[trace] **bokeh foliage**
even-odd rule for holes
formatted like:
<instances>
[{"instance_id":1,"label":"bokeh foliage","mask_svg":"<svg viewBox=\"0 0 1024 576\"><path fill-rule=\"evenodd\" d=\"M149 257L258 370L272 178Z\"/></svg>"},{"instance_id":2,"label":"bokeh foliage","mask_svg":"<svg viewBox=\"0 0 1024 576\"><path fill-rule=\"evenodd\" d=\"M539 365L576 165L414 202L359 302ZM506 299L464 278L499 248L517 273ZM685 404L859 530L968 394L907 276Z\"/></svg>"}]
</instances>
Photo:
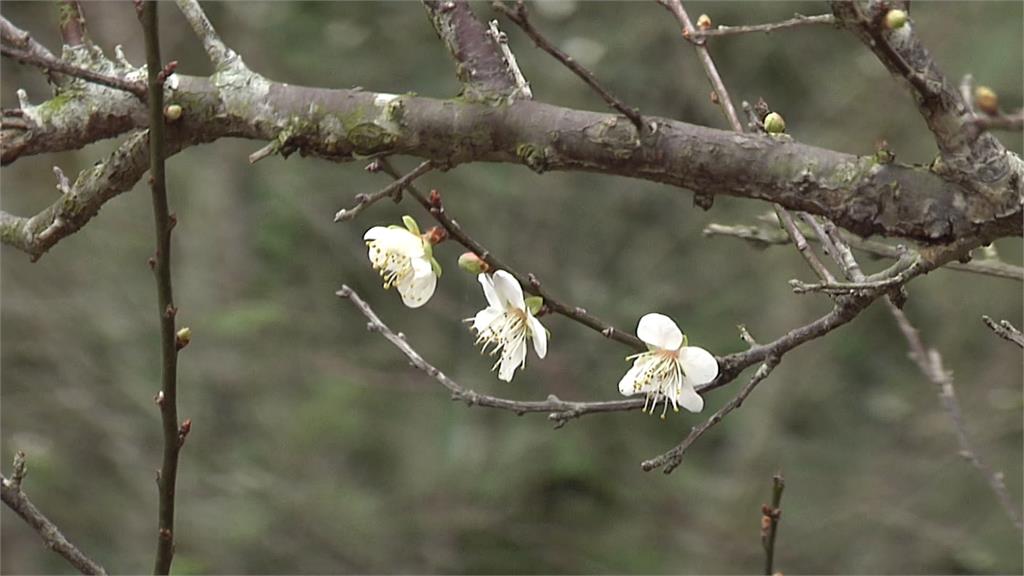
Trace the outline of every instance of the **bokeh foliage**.
<instances>
[{"instance_id":1,"label":"bokeh foliage","mask_svg":"<svg viewBox=\"0 0 1024 576\"><path fill-rule=\"evenodd\" d=\"M409 214L428 224L417 205L381 203L352 223L331 224L334 211L386 184L386 177L366 174L359 163L339 166L296 156L246 163L257 142L226 141L186 151L168 162L172 209L178 214L173 267L180 324L193 327L193 344L180 356L179 413L194 422L179 470L177 573L414 572L754 572L762 565L757 523L776 469L788 478L776 565L786 572L1020 573L1022 543L981 476L958 456L955 437L933 389L906 357L906 344L882 306L875 305L848 327L792 352L740 410L696 444L675 474L642 473L637 463L679 441L699 417L682 413L665 421L635 413L589 416L554 432L544 416L522 417L454 404L437 384L414 369L333 292L343 282L353 286L428 359L470 388L517 398L613 399L627 350L561 318L545 319L554 337L546 361L532 359L511 385L498 382L461 321L484 305L476 281L456 269L457 246L436 249L447 272L430 304L412 313L379 287L360 238L365 228ZM146 262L153 248L149 196L141 186L106 205L99 217L35 264L6 246L2 253L2 460L23 448L30 457L26 491L74 540L115 573L148 568L155 540L159 415L153 403L159 372L155 290ZM793 249L758 250L732 239L701 237L705 224L749 222L768 209L764 204L719 197L709 213L693 208L690 194L664 185L584 174L536 174L515 166L472 165L421 180L442 192L449 210L479 240L519 268L534 272L556 293L625 329L650 310L672 315L695 343L722 354L741 349L737 323L766 341L828 310L824 297L792 295L785 281L809 274ZM254 70L282 82L446 97L459 90L447 55L416 2L206 3L213 24ZM863 155L884 137L902 162L930 162L935 146L905 91L851 34L820 27L713 41L712 51L735 100L763 97L785 116L790 134L801 141ZM912 283L907 312L954 372L968 430L1019 500L1022 483L1022 368L1020 351L993 336L979 320L981 313L1022 324L1021 286L1011 281L940 270ZM622 99L648 113L724 128L695 55L657 4L557 1L533 6L537 26L589 67ZM917 29L951 79L969 72L999 93L1006 107L1021 106L1024 6L1010 2L913 3ZM2 171L3 209L27 215L54 201L52 164L73 175L113 147L108 141L71 153L23 159ZM509 26L504 26L538 100L600 111L602 101ZM69 568L4 508L2 570L11 573L62 573ZM128 3L85 4L91 34L109 52L120 42L133 62L142 62L141 33ZM688 4L691 14L709 12L716 23L754 23L826 11L824 2ZM162 6L164 53L189 74L207 74L210 67L184 21L170 3ZM0 11L53 49L57 47L56 8L48 3L3 2ZM12 107L19 86L37 103L49 92L38 73L3 60L3 106ZM1021 264L1020 241L997 242L1002 258ZM717 409L741 383L710 395L707 410ZM1003 138L1020 154L1020 135Z\"/></svg>"}]
</instances>

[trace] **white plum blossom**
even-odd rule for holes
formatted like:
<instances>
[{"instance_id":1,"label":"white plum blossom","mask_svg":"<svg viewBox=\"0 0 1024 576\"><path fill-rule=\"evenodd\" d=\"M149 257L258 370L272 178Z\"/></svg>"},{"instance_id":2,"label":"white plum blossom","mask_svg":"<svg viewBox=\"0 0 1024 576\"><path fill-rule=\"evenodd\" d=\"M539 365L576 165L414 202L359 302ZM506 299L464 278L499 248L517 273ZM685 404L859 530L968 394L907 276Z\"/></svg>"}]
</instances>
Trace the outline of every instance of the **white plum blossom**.
<instances>
[{"instance_id":1,"label":"white plum blossom","mask_svg":"<svg viewBox=\"0 0 1024 576\"><path fill-rule=\"evenodd\" d=\"M627 357L635 362L619 383L619 390L624 395L645 394L652 413L659 402L663 402L662 419L670 401L676 412L680 405L690 412L701 412L704 404L702 397L695 390L694 386L709 383L717 377L719 368L715 357L705 349L687 345L687 339L673 320L662 314L650 313L640 319L637 329L637 336L648 345L648 351ZM648 405L645 401L645 411Z\"/></svg>"},{"instance_id":2,"label":"white plum blossom","mask_svg":"<svg viewBox=\"0 0 1024 576\"><path fill-rule=\"evenodd\" d=\"M492 275L483 273L478 275L478 279L483 288L488 307L482 310L469 320L478 336L476 343L482 345L485 353L491 345L490 353L501 355L491 370L498 369L498 379L508 382L512 380L516 368L524 366L527 354L527 339L531 340L538 358L544 358L546 354L548 333L534 314L541 307L542 299L535 297L524 299L522 288L512 275L500 269Z\"/></svg>"},{"instance_id":3,"label":"white plum blossom","mask_svg":"<svg viewBox=\"0 0 1024 576\"><path fill-rule=\"evenodd\" d=\"M437 279L441 274L441 268L432 255L432 247L429 240L420 235L418 227L411 217L405 216L403 220L407 228L396 226L374 226L363 235L369 250L368 255L374 269L378 270L384 282L385 289L395 286L400 294L404 304L413 309L425 304L435 292Z\"/></svg>"}]
</instances>

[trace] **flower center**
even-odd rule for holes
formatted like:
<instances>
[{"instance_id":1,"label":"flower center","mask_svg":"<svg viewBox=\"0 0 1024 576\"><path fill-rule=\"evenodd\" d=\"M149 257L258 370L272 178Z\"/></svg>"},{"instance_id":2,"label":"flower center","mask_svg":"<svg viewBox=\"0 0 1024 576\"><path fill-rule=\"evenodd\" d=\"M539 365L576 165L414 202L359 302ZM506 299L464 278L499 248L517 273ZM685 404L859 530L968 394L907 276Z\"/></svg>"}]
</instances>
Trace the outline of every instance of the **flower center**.
<instances>
[{"instance_id":1,"label":"flower center","mask_svg":"<svg viewBox=\"0 0 1024 576\"><path fill-rule=\"evenodd\" d=\"M374 269L378 270L384 282L383 287L387 289L401 282L413 274L412 260L407 256L394 251L382 249L377 241L368 242L371 263Z\"/></svg>"},{"instance_id":2,"label":"flower center","mask_svg":"<svg viewBox=\"0 0 1024 576\"><path fill-rule=\"evenodd\" d=\"M636 360L636 364L642 367L641 372L634 381L634 393L646 392L644 411L649 410L652 415L659 402L663 402L662 418L664 418L670 401L673 406L673 410L678 412L677 398L681 392L685 373L679 358L678 350L656 349L629 357Z\"/></svg>"}]
</instances>

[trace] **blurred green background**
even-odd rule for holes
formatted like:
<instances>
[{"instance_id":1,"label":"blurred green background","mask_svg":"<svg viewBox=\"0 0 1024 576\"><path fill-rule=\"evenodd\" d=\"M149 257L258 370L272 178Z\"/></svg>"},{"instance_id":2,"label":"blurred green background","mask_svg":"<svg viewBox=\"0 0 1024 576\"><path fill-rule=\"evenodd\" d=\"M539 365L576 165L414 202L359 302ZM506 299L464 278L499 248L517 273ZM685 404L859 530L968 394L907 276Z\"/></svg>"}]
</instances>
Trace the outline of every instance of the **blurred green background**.
<instances>
[{"instance_id":1,"label":"blurred green background","mask_svg":"<svg viewBox=\"0 0 1024 576\"><path fill-rule=\"evenodd\" d=\"M775 567L787 573L1021 573L1022 542L981 475L958 456L955 435L933 387L907 358L905 342L881 304L827 338L796 349L739 410L695 444L675 474L643 473L638 463L675 445L702 416L681 413L664 421L637 413L587 416L555 431L543 415L524 416L455 404L437 383L414 369L333 291L348 282L432 363L471 389L521 399L614 399L627 350L561 317L544 318L553 338L547 360L531 358L512 383L499 383L462 322L485 304L476 281L455 267L459 247L445 243L435 251L447 271L428 306L409 312L394 292L382 292L360 237L365 229L412 214L425 226L429 220L417 205L381 203L352 223L331 224L334 212L389 181L353 165L275 156L250 167L245 158L263 143L223 141L184 152L168 161L172 208L178 215L173 266L180 324L193 328L193 344L180 356L179 413L194 422L179 468L176 573L495 572L564 573L744 573L762 569L758 519L775 471L783 470L787 484ZM106 205L96 219L36 263L6 246L2 253L2 459L5 472L17 448L30 457L26 492L84 549L114 572L143 572L151 566L156 530L155 471L161 452L159 415L152 401L160 379L155 287L146 262L153 248L149 194L142 185ZM709 213L694 208L689 192L646 182L584 174L536 174L517 166L473 165L422 178L423 186L441 189L449 211L480 241L519 269L536 273L554 293L627 330L647 311L675 317L692 342L722 355L742 349L737 323L765 342L827 311L825 297L792 295L786 281L810 276L795 249L755 250L738 239L701 237L707 223L750 223L769 206L721 197ZM715 40L711 49L736 102L763 97L782 114L796 140L865 155L884 137L903 162L928 163L935 146L905 90L852 35L825 26ZM416 2L205 3L213 24L254 70L281 82L448 97L459 91L450 60ZM955 375L965 420L981 455L1005 474L1010 493L1020 502L1022 482L1022 364L1020 350L994 336L979 320L983 313L1022 325L1020 283L939 270L912 283L907 312ZM653 2L558 2L530 5L539 28L596 73L613 93L647 113L725 129L697 59L668 14ZM916 29L952 80L968 73L997 90L1007 110L1021 106L1024 5L1018 2L913 3ZM53 164L73 176L113 148L105 141L77 152L25 158L2 170L3 209L26 216L55 201ZM601 111L601 100L509 24L503 25L538 100ZM70 568L4 507L1 569L8 573L66 573ZM91 35L110 54L119 42L135 64L143 61L140 29L129 3L85 4ZM828 11L823 2L694 4L687 9L725 24L765 22ZM162 5L163 54L187 74L208 74L211 68L173 4ZM0 12L57 50L56 8L48 2L3 2ZM38 72L3 60L3 107L15 107L17 87L38 103L50 93ZM733 395L746 376L708 397L705 417ZM996 243L1003 259L1021 265L1019 238ZM1020 134L1002 138L1020 154ZM476 4L479 16L495 17L487 4Z\"/></svg>"}]
</instances>

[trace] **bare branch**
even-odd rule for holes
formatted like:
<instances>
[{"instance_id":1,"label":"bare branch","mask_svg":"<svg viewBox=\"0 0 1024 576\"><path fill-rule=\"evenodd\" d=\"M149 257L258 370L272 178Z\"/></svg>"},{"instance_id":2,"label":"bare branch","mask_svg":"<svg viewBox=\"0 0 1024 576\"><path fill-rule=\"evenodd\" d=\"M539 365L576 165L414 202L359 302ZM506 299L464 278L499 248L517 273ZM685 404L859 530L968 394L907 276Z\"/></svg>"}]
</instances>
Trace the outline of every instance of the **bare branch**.
<instances>
[{"instance_id":1,"label":"bare branch","mask_svg":"<svg viewBox=\"0 0 1024 576\"><path fill-rule=\"evenodd\" d=\"M456 74L463 87L463 96L470 101L514 100L519 94L519 87L508 63L505 59L498 42L489 32L487 27L476 17L466 0L421 0L438 35L445 45L456 64Z\"/></svg>"},{"instance_id":2,"label":"bare branch","mask_svg":"<svg viewBox=\"0 0 1024 576\"><path fill-rule=\"evenodd\" d=\"M159 507L157 545L154 566L154 574L168 574L173 560L175 545L175 506L177 471L180 451L192 423L188 420L179 426L177 408L177 369L178 351L185 346L180 342L175 328L177 309L174 303L171 270L171 234L177 219L169 211L165 174L166 143L163 104L163 84L167 74L162 73L161 64L157 0L136 0L136 8L142 2L139 18L143 29L147 59L150 135L148 143L150 181L153 207L156 249L151 263L157 286L161 344L161 384L157 402L161 416L163 436L163 455L158 477Z\"/></svg>"},{"instance_id":3,"label":"bare branch","mask_svg":"<svg viewBox=\"0 0 1024 576\"><path fill-rule=\"evenodd\" d=\"M985 314L982 318L983 322L997 335L1015 344L1020 347L1024 348L1024 334L1005 319L997 323Z\"/></svg>"},{"instance_id":4,"label":"bare branch","mask_svg":"<svg viewBox=\"0 0 1024 576\"><path fill-rule=\"evenodd\" d=\"M56 72L127 92L132 94L144 101L146 97L146 89L143 83L104 74L76 66L55 58L47 59L37 54L12 48L5 44L0 49L3 55L16 60L22 63L38 67L49 72Z\"/></svg>"},{"instance_id":5,"label":"bare branch","mask_svg":"<svg viewBox=\"0 0 1024 576\"><path fill-rule=\"evenodd\" d=\"M80 45L89 43L85 18L80 4L78 0L59 0L58 4L60 33L64 44L73 47Z\"/></svg>"},{"instance_id":6,"label":"bare branch","mask_svg":"<svg viewBox=\"0 0 1024 576\"><path fill-rule=\"evenodd\" d=\"M688 448L708 430L717 424L732 411L740 407L744 401L758 384L764 380L779 363L779 358L775 356L769 356L758 369L748 383L740 390L738 394L704 422L694 427L684 440L678 445L662 455L642 462L641 466L644 471L650 471L662 466L665 474L671 473L682 461L683 456Z\"/></svg>"},{"instance_id":7,"label":"bare branch","mask_svg":"<svg viewBox=\"0 0 1024 576\"><path fill-rule=\"evenodd\" d=\"M1009 114L1003 113L993 116L976 116L968 122L968 126L975 131L984 130L999 130L1021 132L1024 128L1024 110L1020 110Z\"/></svg>"},{"instance_id":8,"label":"bare branch","mask_svg":"<svg viewBox=\"0 0 1024 576\"><path fill-rule=\"evenodd\" d=\"M792 242L783 234L760 226L728 225L711 223L703 231L704 236L728 236L745 240L759 247L788 245ZM1024 281L1024 269L995 259L978 259L967 262L952 261L943 266L948 269L1022 281ZM898 247L878 241L866 240L841 232L842 239L853 248L877 257L899 258L901 254ZM812 234L808 239L812 241L821 241Z\"/></svg>"},{"instance_id":9,"label":"bare branch","mask_svg":"<svg viewBox=\"0 0 1024 576\"><path fill-rule=\"evenodd\" d=\"M176 0L176 4L201 42L208 57L218 71L240 63L240 59L236 53L225 45L210 22L197 0Z\"/></svg>"},{"instance_id":10,"label":"bare branch","mask_svg":"<svg viewBox=\"0 0 1024 576\"><path fill-rule=\"evenodd\" d=\"M533 274L524 274L510 267L465 232L459 223L448 215L440 199L440 194L429 199L411 184L404 187L447 232L450 237L474 253L489 265L492 270L504 270L510 273L527 292L543 297L546 308L551 312L557 313L580 323L600 333L607 338L618 341L636 350L646 350L646 345L632 334L622 331L590 314L583 308L566 304L548 292ZM379 162L382 170L397 180L402 176L383 158Z\"/></svg>"},{"instance_id":11,"label":"bare branch","mask_svg":"<svg viewBox=\"0 0 1024 576\"><path fill-rule=\"evenodd\" d=\"M1001 504L1006 514L1019 530L1024 530L1019 506L1014 503L1006 487L1002 473L993 471L990 466L979 457L973 447L964 425L960 408L955 392L952 375L943 369L941 355L935 349L927 350L917 330L902 311L892 304L888 302L889 309L906 339L910 348L910 358L917 364L921 371L937 388L940 399L954 426L960 449L960 455L970 462L985 478Z\"/></svg>"},{"instance_id":12,"label":"bare branch","mask_svg":"<svg viewBox=\"0 0 1024 576\"><path fill-rule=\"evenodd\" d=\"M515 80L519 96L523 99L530 100L533 98L532 91L528 82L523 74L513 53L509 47L507 35L499 29L497 20L491 20L488 24L490 34L498 44L508 65L509 69Z\"/></svg>"},{"instance_id":13,"label":"bare branch","mask_svg":"<svg viewBox=\"0 0 1024 576\"><path fill-rule=\"evenodd\" d=\"M780 507L781 499L785 486L785 481L780 471L773 476L772 505L763 505L762 510L762 518L761 529L762 545L765 551L765 564L764 575L771 576L776 573L774 569L775 543L782 511Z\"/></svg>"},{"instance_id":14,"label":"bare branch","mask_svg":"<svg viewBox=\"0 0 1024 576\"><path fill-rule=\"evenodd\" d=\"M716 37L758 32L769 33L777 30L812 25L829 25L834 26L836 22L835 17L831 14L808 16L797 14L792 18L778 22L754 25L744 25L732 26L720 25L715 28L706 30L693 30L688 37L697 41L710 37Z\"/></svg>"},{"instance_id":15,"label":"bare branch","mask_svg":"<svg viewBox=\"0 0 1024 576\"><path fill-rule=\"evenodd\" d=\"M421 176L432 170L434 166L430 160L423 162L411 171L384 188L372 194L359 194L356 198L356 204L351 208L338 210L334 218L334 222L353 220L367 207L386 197L397 198L400 191Z\"/></svg>"},{"instance_id":16,"label":"bare branch","mask_svg":"<svg viewBox=\"0 0 1024 576\"><path fill-rule=\"evenodd\" d=\"M47 547L63 557L66 561L83 574L93 574L102 575L107 573L104 568L84 554L65 537L54 523L50 520L33 504L22 490L21 485L26 472L24 452L18 451L15 457L12 477L8 479L0 475L0 494L4 503L17 514L33 529L38 533Z\"/></svg>"},{"instance_id":17,"label":"bare branch","mask_svg":"<svg viewBox=\"0 0 1024 576\"><path fill-rule=\"evenodd\" d=\"M788 235L789 239L793 243L805 260L822 281L830 284L836 280L824 265L810 247L805 237L799 229L789 212L777 205L773 205L781 225Z\"/></svg>"},{"instance_id":18,"label":"bare branch","mask_svg":"<svg viewBox=\"0 0 1024 576\"><path fill-rule=\"evenodd\" d=\"M23 52L29 53L35 57L44 60L57 60L50 50L32 38L29 32L22 30L14 25L4 17L0 15L0 40L5 47L11 47ZM60 83L63 79L60 75L50 70L47 70L51 82Z\"/></svg>"},{"instance_id":19,"label":"bare branch","mask_svg":"<svg viewBox=\"0 0 1024 576\"><path fill-rule=\"evenodd\" d=\"M1009 211L1019 204L1019 192L1010 192L1003 187L1004 183L1024 179L1024 167L1018 158L1010 154L994 136L968 129L967 125L973 116L969 104L943 74L917 35L910 19L892 30L885 22L891 6L888 2L873 1L868 4L866 13L855 0L832 0L832 10L840 24L854 33L878 58L891 73L905 79L922 117L933 135L941 154L942 161L932 167L949 179L960 182L988 200L999 211Z\"/></svg>"},{"instance_id":20,"label":"bare branch","mask_svg":"<svg viewBox=\"0 0 1024 576\"><path fill-rule=\"evenodd\" d=\"M511 411L519 415L528 413L545 412L549 413L549 419L555 422L557 427L561 427L568 419L577 418L586 414L608 412L640 410L645 403L639 399L598 402L579 402L563 401L552 395L546 401L517 401L478 393L463 387L448 377L442 372L422 358L406 340L402 334L396 334L385 325L366 302L360 298L356 292L347 286L343 286L335 295L350 301L368 320L367 330L381 334L408 358L412 366L428 374L451 392L452 399L464 402L469 406L481 406Z\"/></svg>"},{"instance_id":21,"label":"bare branch","mask_svg":"<svg viewBox=\"0 0 1024 576\"><path fill-rule=\"evenodd\" d=\"M644 122L637 109L627 106L605 89L598 81L595 75L570 56L555 46L542 35L533 25L529 18L528 12L524 0L516 0L515 8L510 8L498 0L492 4L495 9L503 14L520 27L534 42L537 47L542 49L568 68L589 86L612 108L618 111L628 118L638 130L638 134L642 135L645 131Z\"/></svg>"}]
</instances>

